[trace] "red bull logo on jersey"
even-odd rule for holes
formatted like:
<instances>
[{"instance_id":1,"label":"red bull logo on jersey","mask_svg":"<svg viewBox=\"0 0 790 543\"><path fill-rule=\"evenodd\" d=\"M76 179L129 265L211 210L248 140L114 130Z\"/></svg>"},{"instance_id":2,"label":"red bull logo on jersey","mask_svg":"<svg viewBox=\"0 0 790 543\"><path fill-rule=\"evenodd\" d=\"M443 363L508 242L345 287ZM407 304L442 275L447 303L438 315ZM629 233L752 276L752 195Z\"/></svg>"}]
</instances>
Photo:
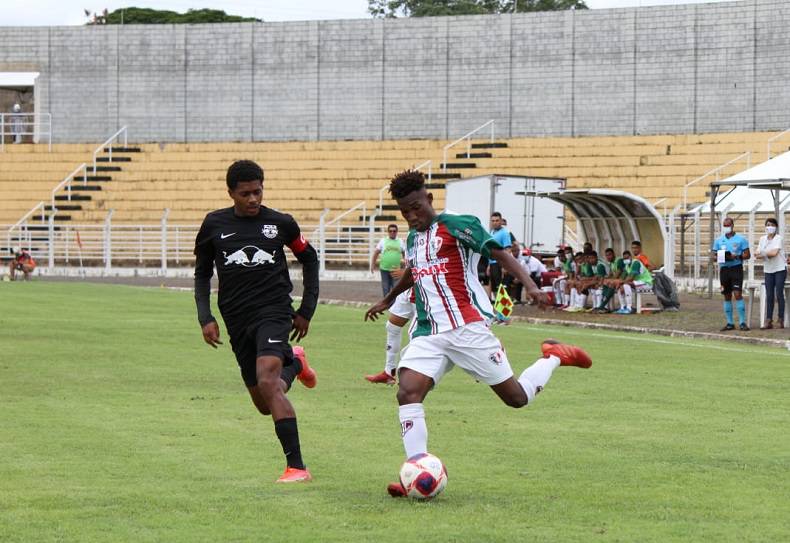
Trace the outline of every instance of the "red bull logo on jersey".
<instances>
[{"instance_id":1,"label":"red bull logo on jersey","mask_svg":"<svg viewBox=\"0 0 790 543\"><path fill-rule=\"evenodd\" d=\"M431 275L448 274L447 266L448 258L444 258L437 261L437 263L428 266L420 267L412 267L411 270L414 281L417 281L419 278Z\"/></svg>"},{"instance_id":2,"label":"red bull logo on jersey","mask_svg":"<svg viewBox=\"0 0 790 543\"><path fill-rule=\"evenodd\" d=\"M225 266L238 265L245 267L254 267L266 264L275 264L274 255L254 246L249 245L237 250L229 254L223 250L223 257L226 259L224 264Z\"/></svg>"}]
</instances>

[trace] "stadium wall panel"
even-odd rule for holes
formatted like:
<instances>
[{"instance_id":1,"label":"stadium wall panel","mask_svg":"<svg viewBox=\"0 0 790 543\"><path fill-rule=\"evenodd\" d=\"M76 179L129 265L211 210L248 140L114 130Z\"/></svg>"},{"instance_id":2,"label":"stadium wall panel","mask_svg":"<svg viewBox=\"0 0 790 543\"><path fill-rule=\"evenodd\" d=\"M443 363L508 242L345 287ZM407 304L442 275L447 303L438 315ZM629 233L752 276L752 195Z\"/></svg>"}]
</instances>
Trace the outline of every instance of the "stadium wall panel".
<instances>
[{"instance_id":1,"label":"stadium wall panel","mask_svg":"<svg viewBox=\"0 0 790 543\"><path fill-rule=\"evenodd\" d=\"M198 25L151 25L0 28L0 71L38 71L38 110L51 113L56 142L95 142L127 124L132 140L145 142L357 140L415 138L455 138L489 120L496 120L498 137L668 134L782 130L790 126L790 3L785 0L746 0L722 3L487 16Z\"/></svg>"}]
</instances>

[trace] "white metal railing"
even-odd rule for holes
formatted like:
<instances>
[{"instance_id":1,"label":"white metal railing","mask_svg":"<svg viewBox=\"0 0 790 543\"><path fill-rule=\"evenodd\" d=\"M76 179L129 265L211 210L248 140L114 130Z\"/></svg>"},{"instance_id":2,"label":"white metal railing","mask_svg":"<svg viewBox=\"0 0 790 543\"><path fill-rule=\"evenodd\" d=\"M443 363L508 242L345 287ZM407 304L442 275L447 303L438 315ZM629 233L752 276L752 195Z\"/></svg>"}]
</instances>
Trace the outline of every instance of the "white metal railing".
<instances>
[{"instance_id":1,"label":"white metal railing","mask_svg":"<svg viewBox=\"0 0 790 543\"><path fill-rule=\"evenodd\" d=\"M51 151L52 143L52 122L50 113L0 113L0 152L4 151L6 140L12 143L22 143L24 136L32 136L33 143L40 143L42 137L46 138L49 151Z\"/></svg>"},{"instance_id":2,"label":"white metal railing","mask_svg":"<svg viewBox=\"0 0 790 543\"><path fill-rule=\"evenodd\" d=\"M115 223L111 210L103 223L77 224L66 222L55 224L52 215L39 223L35 217L39 210L43 211L46 202L40 202L25 218L12 225L0 226L7 231L7 248L20 247L28 249L41 266L102 266L108 271L120 267L153 267L166 271L169 266L186 267L194 265L194 243L200 225L170 223L166 209L159 223L147 224ZM337 222L324 229L319 225L302 224L303 232L314 232L308 239L317 250L323 266L330 264L343 267L353 265L367 269L378 238L384 235L383 230L375 225L375 212L366 218L367 226L339 226Z\"/></svg>"},{"instance_id":3,"label":"white metal railing","mask_svg":"<svg viewBox=\"0 0 790 543\"><path fill-rule=\"evenodd\" d=\"M746 152L715 168L686 184L683 188L683 209L688 211L688 188L711 176L715 176L715 180L719 182L721 173L724 169L744 159L746 160L746 170L751 166L751 151Z\"/></svg>"},{"instance_id":4,"label":"white metal railing","mask_svg":"<svg viewBox=\"0 0 790 543\"><path fill-rule=\"evenodd\" d=\"M40 218L39 225L46 224L45 201L40 201L15 223L7 228L7 247L10 248L16 245L27 248L31 248L32 236L30 226L30 222L40 211ZM18 233L14 237L14 232Z\"/></svg>"},{"instance_id":5,"label":"white metal railing","mask_svg":"<svg viewBox=\"0 0 790 543\"><path fill-rule=\"evenodd\" d=\"M125 148L128 144L127 137L128 139L127 126L123 126L98 147L93 151L93 173L95 174L97 170L97 157L106 147L108 150L109 161L112 162L112 143L118 139L123 134L123 145Z\"/></svg>"},{"instance_id":6,"label":"white metal railing","mask_svg":"<svg viewBox=\"0 0 790 543\"><path fill-rule=\"evenodd\" d=\"M65 188L67 196L67 200L71 202L72 196L72 192L71 188L74 180L78 173L82 172L82 183L84 187L87 183L87 164L83 163L74 170L55 187L51 192L51 208L53 213L57 212L56 200L56 196L58 192Z\"/></svg>"},{"instance_id":7,"label":"white metal railing","mask_svg":"<svg viewBox=\"0 0 790 543\"><path fill-rule=\"evenodd\" d=\"M790 134L790 128L785 130L768 139L767 144L767 158L769 161L772 157L771 152L772 143L778 139L789 134Z\"/></svg>"},{"instance_id":8,"label":"white metal railing","mask_svg":"<svg viewBox=\"0 0 790 543\"><path fill-rule=\"evenodd\" d=\"M468 159L471 153L471 136L484 129L490 126L490 142L494 144L495 124L495 120L490 120L461 137L447 145L443 149L443 156L442 171L446 173L448 160L448 150L464 140L467 142L467 149L466 153Z\"/></svg>"},{"instance_id":9,"label":"white metal railing","mask_svg":"<svg viewBox=\"0 0 790 543\"><path fill-rule=\"evenodd\" d=\"M419 171L427 167L428 181L430 182L432 179L432 160L427 160L423 162L414 166L413 169Z\"/></svg>"}]
</instances>

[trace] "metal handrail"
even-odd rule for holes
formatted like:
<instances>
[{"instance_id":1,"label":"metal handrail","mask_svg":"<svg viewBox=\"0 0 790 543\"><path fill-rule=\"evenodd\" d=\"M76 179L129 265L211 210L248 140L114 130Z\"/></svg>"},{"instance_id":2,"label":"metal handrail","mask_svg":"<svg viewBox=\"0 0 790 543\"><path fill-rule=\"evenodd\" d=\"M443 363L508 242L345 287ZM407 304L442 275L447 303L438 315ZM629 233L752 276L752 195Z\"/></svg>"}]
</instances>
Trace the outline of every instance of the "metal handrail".
<instances>
[{"instance_id":1,"label":"metal handrail","mask_svg":"<svg viewBox=\"0 0 790 543\"><path fill-rule=\"evenodd\" d=\"M751 167L751 151L748 151L742 154L719 166L686 184L683 189L683 209L688 210L688 188L711 175L715 174L717 182L719 179L719 174L721 170L739 161L745 157L747 162L746 168Z\"/></svg>"},{"instance_id":2,"label":"metal handrail","mask_svg":"<svg viewBox=\"0 0 790 543\"><path fill-rule=\"evenodd\" d=\"M20 227L27 222L29 218L33 216L40 208L41 212L41 221L44 222L46 218L45 215L45 201L41 201L27 212L27 213L8 229L7 234L7 240L9 248L12 245L11 242L13 231Z\"/></svg>"},{"instance_id":3,"label":"metal handrail","mask_svg":"<svg viewBox=\"0 0 790 543\"><path fill-rule=\"evenodd\" d=\"M354 211L361 207L363 211L363 216L367 216L366 209L366 202L363 200L354 206L339 215L330 221L325 223L324 226L330 226L336 223L343 218Z\"/></svg>"},{"instance_id":4,"label":"metal handrail","mask_svg":"<svg viewBox=\"0 0 790 543\"><path fill-rule=\"evenodd\" d=\"M82 170L83 174L82 178L83 186L87 185L87 164L84 163L79 166L58 184L51 192L51 199L52 213L56 212L55 197L57 192L61 190L65 185L67 190L67 200L71 202L71 184L75 176Z\"/></svg>"},{"instance_id":5,"label":"metal handrail","mask_svg":"<svg viewBox=\"0 0 790 543\"><path fill-rule=\"evenodd\" d=\"M492 119L449 144L443 147L443 156L442 171L446 173L447 167L447 153L449 149L464 140L467 140L467 158L470 158L471 150L471 136L490 125L491 129L490 142L494 144L494 137L495 121Z\"/></svg>"},{"instance_id":6,"label":"metal handrail","mask_svg":"<svg viewBox=\"0 0 790 543\"><path fill-rule=\"evenodd\" d=\"M24 136L33 136L33 142L37 144L42 136L46 136L48 141L48 151L51 152L52 148L52 121L50 113L0 113L0 152L5 151L5 137L9 136L13 137L17 135ZM20 123L13 122L9 123L6 119L29 119L31 116L33 121L25 120ZM19 124L29 127L31 129L19 131ZM6 126L11 126L11 132L6 132Z\"/></svg>"},{"instance_id":7,"label":"metal handrail","mask_svg":"<svg viewBox=\"0 0 790 543\"><path fill-rule=\"evenodd\" d=\"M432 160L427 160L424 162L414 166L413 169L417 171L418 171L427 166L428 170L428 181L430 182L432 178Z\"/></svg>"},{"instance_id":8,"label":"metal handrail","mask_svg":"<svg viewBox=\"0 0 790 543\"><path fill-rule=\"evenodd\" d=\"M772 157L771 156L771 146L772 142L789 133L790 133L790 128L789 128L785 130L768 139L767 144L767 158L769 161Z\"/></svg>"},{"instance_id":9,"label":"metal handrail","mask_svg":"<svg viewBox=\"0 0 790 543\"><path fill-rule=\"evenodd\" d=\"M127 126L124 126L117 131L109 138L97 148L93 151L93 173L95 174L97 170L97 155L102 151L109 145L109 161L112 162L112 147L111 142L117 138L123 133L124 137L123 142L123 146L126 147L128 143L127 142L128 135L127 130Z\"/></svg>"}]
</instances>

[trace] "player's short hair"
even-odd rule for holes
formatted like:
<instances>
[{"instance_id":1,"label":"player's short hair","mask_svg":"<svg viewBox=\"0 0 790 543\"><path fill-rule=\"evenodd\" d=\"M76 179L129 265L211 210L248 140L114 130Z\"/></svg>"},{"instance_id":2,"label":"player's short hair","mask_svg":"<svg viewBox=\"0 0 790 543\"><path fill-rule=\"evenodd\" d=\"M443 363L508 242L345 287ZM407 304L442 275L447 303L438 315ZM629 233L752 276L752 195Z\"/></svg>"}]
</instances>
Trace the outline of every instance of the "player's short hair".
<instances>
[{"instance_id":1,"label":"player's short hair","mask_svg":"<svg viewBox=\"0 0 790 543\"><path fill-rule=\"evenodd\" d=\"M597 252L593 250L588 253L587 252L587 256L593 256L597 258L598 257L598 253Z\"/></svg>"},{"instance_id":2,"label":"player's short hair","mask_svg":"<svg viewBox=\"0 0 790 543\"><path fill-rule=\"evenodd\" d=\"M638 240L633 240L631 244L632 246L636 246L641 247L642 245L640 241Z\"/></svg>"},{"instance_id":3,"label":"player's short hair","mask_svg":"<svg viewBox=\"0 0 790 543\"><path fill-rule=\"evenodd\" d=\"M396 199L402 198L413 192L424 189L425 181L424 175L421 171L415 170L406 170L394 176L390 182L389 191L392 197Z\"/></svg>"},{"instance_id":4,"label":"player's short hair","mask_svg":"<svg viewBox=\"0 0 790 543\"><path fill-rule=\"evenodd\" d=\"M769 223L773 225L774 226L778 227L778 222L775 218L771 217L770 217L765 220L765 224L768 225Z\"/></svg>"},{"instance_id":5,"label":"player's short hair","mask_svg":"<svg viewBox=\"0 0 790 543\"><path fill-rule=\"evenodd\" d=\"M623 254L624 257L626 255L631 256L631 252L628 250L624 250L622 254Z\"/></svg>"},{"instance_id":6,"label":"player's short hair","mask_svg":"<svg viewBox=\"0 0 790 543\"><path fill-rule=\"evenodd\" d=\"M496 211L494 211L491 215L491 217L497 217L501 219L502 219L502 216L500 212Z\"/></svg>"},{"instance_id":7,"label":"player's short hair","mask_svg":"<svg viewBox=\"0 0 790 543\"><path fill-rule=\"evenodd\" d=\"M569 252L574 253L572 246L568 245L569 246L566 246L564 250L566 253Z\"/></svg>"},{"instance_id":8,"label":"player's short hair","mask_svg":"<svg viewBox=\"0 0 790 543\"><path fill-rule=\"evenodd\" d=\"M606 248L604 252L607 253L612 252L610 253L614 253L614 249L610 247L608 248Z\"/></svg>"},{"instance_id":9,"label":"player's short hair","mask_svg":"<svg viewBox=\"0 0 790 543\"><path fill-rule=\"evenodd\" d=\"M586 254L580 251L576 253L575 252L574 258L578 258L586 256L584 255Z\"/></svg>"},{"instance_id":10,"label":"player's short hair","mask_svg":"<svg viewBox=\"0 0 790 543\"><path fill-rule=\"evenodd\" d=\"M259 180L263 183L264 177L263 169L255 162L250 160L238 160L231 165L228 169L226 177L226 182L227 186L230 190L234 190L239 183Z\"/></svg>"},{"instance_id":11,"label":"player's short hair","mask_svg":"<svg viewBox=\"0 0 790 543\"><path fill-rule=\"evenodd\" d=\"M394 228L396 230L398 229L398 225L393 223L388 225L387 228L389 230Z\"/></svg>"}]
</instances>

